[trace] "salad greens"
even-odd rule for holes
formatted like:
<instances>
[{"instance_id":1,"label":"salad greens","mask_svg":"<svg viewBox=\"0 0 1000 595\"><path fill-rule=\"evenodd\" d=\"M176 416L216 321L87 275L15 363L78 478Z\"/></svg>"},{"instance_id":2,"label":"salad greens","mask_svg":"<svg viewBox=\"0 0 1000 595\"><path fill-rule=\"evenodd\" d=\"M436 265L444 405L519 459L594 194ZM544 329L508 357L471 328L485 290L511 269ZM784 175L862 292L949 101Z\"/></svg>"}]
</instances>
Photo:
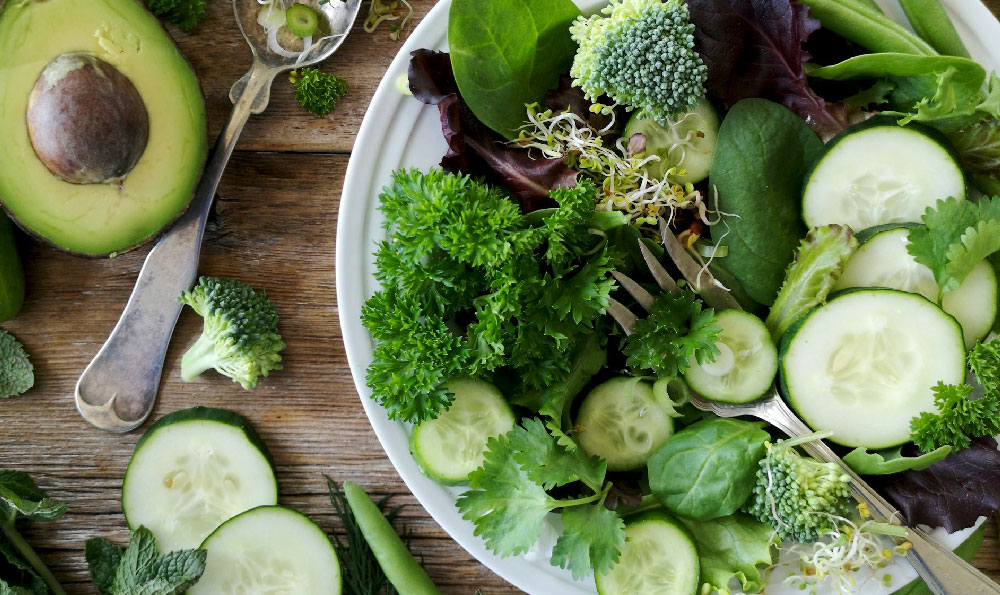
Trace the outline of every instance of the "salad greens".
<instances>
[{"instance_id":1,"label":"salad greens","mask_svg":"<svg viewBox=\"0 0 1000 595\"><path fill-rule=\"evenodd\" d=\"M699 552L702 594L716 592L720 595L730 595L729 582L734 577L738 579L742 592L748 594L759 593L764 590L768 570L777 560L777 550L772 527L742 514L735 514L706 521L697 521L681 518L681 522L687 527L695 541Z\"/></svg>"},{"instance_id":2,"label":"salad greens","mask_svg":"<svg viewBox=\"0 0 1000 595\"><path fill-rule=\"evenodd\" d=\"M650 490L666 509L683 518L704 521L730 515L740 509L751 495L758 464L765 454L765 444L769 437L762 424L722 418L701 421L682 430L667 440L649 459L648 466Z\"/></svg>"},{"instance_id":3,"label":"salad greens","mask_svg":"<svg viewBox=\"0 0 1000 595\"><path fill-rule=\"evenodd\" d=\"M568 29L571 22L581 14L571 0L493 0L485 4L476 0L454 0L450 8L448 36L455 78L462 97L479 121L507 138L516 138L518 129L524 122L524 105L544 100L545 92L558 86L560 76L568 70L576 48Z\"/></svg>"},{"instance_id":4,"label":"salad greens","mask_svg":"<svg viewBox=\"0 0 1000 595\"><path fill-rule=\"evenodd\" d=\"M726 217L728 254L724 260L723 267L736 278L751 298L765 305L773 303L783 281L786 269L793 259L795 250L806 231L800 217L800 194L803 177L822 149L822 142L799 117L777 104L761 99L745 99L732 107L722 124L709 180L718 192L718 209L723 213L738 213L740 217Z\"/></svg>"},{"instance_id":5,"label":"salad greens","mask_svg":"<svg viewBox=\"0 0 1000 595\"><path fill-rule=\"evenodd\" d=\"M716 345L721 328L715 325L714 309L704 309L701 301L691 291L683 291L675 295L664 293L657 296L646 318L638 321L632 334L627 338L624 354L628 356L628 365L635 370L649 370L664 377L677 377L688 369L693 360L699 363L712 361L719 352Z\"/></svg>"},{"instance_id":6,"label":"salad greens","mask_svg":"<svg viewBox=\"0 0 1000 595\"><path fill-rule=\"evenodd\" d=\"M28 391L34 384L34 369L23 347L14 336L0 329L0 399L18 396Z\"/></svg>"},{"instance_id":7,"label":"salad greens","mask_svg":"<svg viewBox=\"0 0 1000 595\"><path fill-rule=\"evenodd\" d=\"M141 593L145 595L181 595L198 581L205 569L207 552L201 549L181 550L162 555L158 551L153 533L144 527L139 527L132 534L127 548L123 550L102 538L91 538L86 543L86 556L92 579L100 595L131 595Z\"/></svg>"},{"instance_id":8,"label":"salad greens","mask_svg":"<svg viewBox=\"0 0 1000 595\"><path fill-rule=\"evenodd\" d=\"M907 249L916 261L930 268L939 287L944 293L956 289L977 264L983 259L1000 250L1000 197L986 197L976 202L963 201L952 198L937 201L936 208L927 210L922 219L924 225L910 229Z\"/></svg>"},{"instance_id":9,"label":"salad greens","mask_svg":"<svg viewBox=\"0 0 1000 595\"><path fill-rule=\"evenodd\" d=\"M897 447L882 451L870 452L866 449L858 447L841 458L859 475L884 475L898 473L909 470L923 470L935 463L942 461L952 451L952 447L947 444L934 450L918 456L906 456L902 454L902 447Z\"/></svg>"}]
</instances>

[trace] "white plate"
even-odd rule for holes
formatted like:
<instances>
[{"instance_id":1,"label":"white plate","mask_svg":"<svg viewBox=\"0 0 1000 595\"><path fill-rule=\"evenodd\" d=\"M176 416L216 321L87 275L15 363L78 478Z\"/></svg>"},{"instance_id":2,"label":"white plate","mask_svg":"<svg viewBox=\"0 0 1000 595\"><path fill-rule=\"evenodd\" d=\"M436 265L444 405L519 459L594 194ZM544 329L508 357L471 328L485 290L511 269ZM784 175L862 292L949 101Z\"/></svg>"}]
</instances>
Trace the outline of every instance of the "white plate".
<instances>
[{"instance_id":1,"label":"white plate","mask_svg":"<svg viewBox=\"0 0 1000 595\"><path fill-rule=\"evenodd\" d=\"M473 524L462 519L454 503L462 488L445 488L422 475L408 451L408 424L388 420L383 408L370 399L371 390L365 384L366 369L372 360L373 342L360 320L362 303L379 287L374 277L374 243L384 238L377 198L382 187L389 182L391 172L402 167L428 168L437 165L446 150L436 106L427 106L396 91L396 79L407 72L410 51L422 48L447 50L447 23L450 0L441 0L407 39L378 88L360 129L347 172L339 214L336 248L337 294L341 328L353 377L368 417L391 462L415 496L443 529L474 557L515 586L531 594L588 595L596 592L591 581L574 582L568 573L549 564L548 557L557 532L558 515L551 515L539 544L525 556L502 559L487 551L482 540L473 535ZM1000 65L1000 25L979 0L945 0L947 8L974 58L984 65ZM895 589L917 576L906 562L889 567ZM768 595L798 595L801 591L778 584L784 575L779 567L772 575ZM877 0L890 16L902 22L904 17L895 0ZM857 593L880 595L888 590L870 580ZM949 536L939 531L944 541L954 548L972 529ZM604 3L600 0L575 0L582 9L592 9Z\"/></svg>"}]
</instances>

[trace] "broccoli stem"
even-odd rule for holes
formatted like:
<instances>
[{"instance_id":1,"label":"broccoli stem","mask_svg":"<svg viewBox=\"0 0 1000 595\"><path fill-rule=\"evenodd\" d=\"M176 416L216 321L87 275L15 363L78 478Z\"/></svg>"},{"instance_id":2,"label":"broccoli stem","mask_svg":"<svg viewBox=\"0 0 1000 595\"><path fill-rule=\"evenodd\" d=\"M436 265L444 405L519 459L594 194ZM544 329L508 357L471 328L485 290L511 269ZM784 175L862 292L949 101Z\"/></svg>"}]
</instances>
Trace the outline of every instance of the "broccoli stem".
<instances>
[{"instance_id":1,"label":"broccoli stem","mask_svg":"<svg viewBox=\"0 0 1000 595\"><path fill-rule=\"evenodd\" d=\"M15 514L8 521L0 525L0 532L13 547L18 554L28 563L47 585L54 595L67 595L66 592L49 569L33 549L14 527Z\"/></svg>"},{"instance_id":2,"label":"broccoli stem","mask_svg":"<svg viewBox=\"0 0 1000 595\"><path fill-rule=\"evenodd\" d=\"M183 381L190 382L207 370L215 367L216 362L215 345L213 341L202 334L187 352L182 356L181 365L181 376Z\"/></svg>"}]
</instances>

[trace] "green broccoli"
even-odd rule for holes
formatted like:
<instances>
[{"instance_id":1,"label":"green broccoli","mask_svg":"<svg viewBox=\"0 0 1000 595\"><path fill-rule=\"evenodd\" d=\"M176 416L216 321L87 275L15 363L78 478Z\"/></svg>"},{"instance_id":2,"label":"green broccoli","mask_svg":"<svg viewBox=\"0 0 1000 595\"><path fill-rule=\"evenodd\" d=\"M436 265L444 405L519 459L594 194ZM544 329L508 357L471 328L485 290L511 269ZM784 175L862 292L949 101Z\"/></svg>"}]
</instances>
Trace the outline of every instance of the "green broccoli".
<instances>
[{"instance_id":1,"label":"green broccoli","mask_svg":"<svg viewBox=\"0 0 1000 595\"><path fill-rule=\"evenodd\" d=\"M214 368L220 373L231 378L247 390L255 387L259 376L267 376L271 370L282 369L280 352L285 346L277 330L278 318L275 307L264 292L255 292L249 285L234 279L210 277L201 277L195 287L181 295L179 299L204 318L204 332L181 359L181 377L188 383L209 368Z\"/></svg>"},{"instance_id":2,"label":"green broccoli","mask_svg":"<svg viewBox=\"0 0 1000 595\"><path fill-rule=\"evenodd\" d=\"M324 117L331 113L339 101L348 92L347 80L333 74L328 74L314 68L305 68L290 72L289 80L296 86L296 99L301 106L308 111L320 117Z\"/></svg>"},{"instance_id":3,"label":"green broccoli","mask_svg":"<svg viewBox=\"0 0 1000 595\"><path fill-rule=\"evenodd\" d=\"M589 99L596 102L605 94L618 104L640 111L644 116L667 126L670 116L693 110L705 93L704 86L707 76L707 68L694 48L694 25L690 23L688 7L680 0L611 0L610 5L602 10L604 16L580 17L571 26L572 37L579 45L570 73ZM611 111L609 106L600 106L606 113Z\"/></svg>"},{"instance_id":4,"label":"green broccoli","mask_svg":"<svg viewBox=\"0 0 1000 595\"><path fill-rule=\"evenodd\" d=\"M794 447L805 442L820 438L823 434L813 434L787 441L779 440L776 444L766 443L767 453L760 463L752 496L745 506L746 512L757 519L773 526L778 536L800 542L816 542L824 533L836 528L840 519L847 517L850 509L851 497L849 487L851 478L834 463L825 463L800 455Z\"/></svg>"},{"instance_id":5,"label":"green broccoli","mask_svg":"<svg viewBox=\"0 0 1000 595\"><path fill-rule=\"evenodd\" d=\"M10 334L0 329L0 400L20 395L30 389L34 384L34 374L33 367L22 345Z\"/></svg>"}]
</instances>

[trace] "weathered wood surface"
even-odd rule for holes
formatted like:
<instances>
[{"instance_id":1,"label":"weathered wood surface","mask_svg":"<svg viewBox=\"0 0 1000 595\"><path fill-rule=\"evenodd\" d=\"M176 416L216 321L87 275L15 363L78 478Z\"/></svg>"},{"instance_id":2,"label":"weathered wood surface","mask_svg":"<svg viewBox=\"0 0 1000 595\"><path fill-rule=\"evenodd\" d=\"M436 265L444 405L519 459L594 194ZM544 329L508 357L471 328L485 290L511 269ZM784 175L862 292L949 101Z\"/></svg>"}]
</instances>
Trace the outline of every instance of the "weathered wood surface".
<instances>
[{"instance_id":1,"label":"weathered wood surface","mask_svg":"<svg viewBox=\"0 0 1000 595\"><path fill-rule=\"evenodd\" d=\"M251 393L212 373L189 385L179 382L179 356L200 332L200 320L188 311L182 314L168 358L154 419L168 412L195 405L226 407L245 414L256 424L276 459L282 503L298 508L332 531L339 527L324 494L323 473L360 483L373 494L394 494L393 503L403 505L402 519L414 529L414 543L435 582L447 593L506 593L517 592L453 543L408 492L383 453L359 404L342 347L334 288L334 237L343 176L358 127L376 85L399 46L382 30L370 36L357 29L324 69L347 77L352 91L329 119L316 119L295 105L289 83L277 81L268 113L251 120L220 188L217 214L209 224L201 266L203 274L236 276L267 290L278 306L286 343L285 370L274 374ZM71 511L61 522L30 529L29 537L72 593L91 593L83 555L83 541L100 534L124 543L127 533L119 502L122 475L139 432L119 437L91 429L74 411L72 395L75 380L113 328L147 250L143 249L110 261L82 260L30 243L24 252L29 284L28 303L20 317L2 326L24 341L36 364L37 386L28 396L0 403L0 467L29 471L51 495L68 503ZM228 110L228 88L249 66L249 54L233 21L228 2L212 0L208 19L195 35L171 31L201 77L209 109L211 133L217 133ZM991 520L986 542L975 563L1000 581L1000 550L996 522ZM433 0L414 0L418 20L433 4Z\"/></svg>"}]
</instances>

